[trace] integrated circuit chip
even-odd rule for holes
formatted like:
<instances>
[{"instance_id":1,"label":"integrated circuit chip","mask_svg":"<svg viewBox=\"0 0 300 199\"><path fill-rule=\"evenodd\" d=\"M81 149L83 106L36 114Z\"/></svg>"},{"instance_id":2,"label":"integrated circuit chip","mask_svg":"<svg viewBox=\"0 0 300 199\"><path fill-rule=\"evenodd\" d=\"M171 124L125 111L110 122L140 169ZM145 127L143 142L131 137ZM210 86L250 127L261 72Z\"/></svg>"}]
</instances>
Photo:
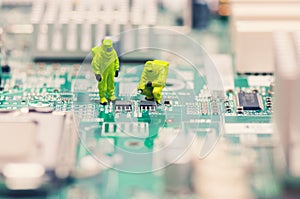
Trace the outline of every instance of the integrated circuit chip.
<instances>
[{"instance_id":1,"label":"integrated circuit chip","mask_svg":"<svg viewBox=\"0 0 300 199\"><path fill-rule=\"evenodd\" d=\"M244 110L262 110L262 107L261 98L257 93L253 93L239 92L237 96L237 105L244 108L242 109Z\"/></svg>"},{"instance_id":2,"label":"integrated circuit chip","mask_svg":"<svg viewBox=\"0 0 300 199\"><path fill-rule=\"evenodd\" d=\"M155 102L153 101L146 101L142 100L141 102L140 100L140 110L149 110L153 111L156 110L156 106L157 106Z\"/></svg>"},{"instance_id":3,"label":"integrated circuit chip","mask_svg":"<svg viewBox=\"0 0 300 199\"><path fill-rule=\"evenodd\" d=\"M131 101L124 101L119 100L115 101L115 109L116 111L120 111L124 110L126 111L130 111L132 110L132 106Z\"/></svg>"}]
</instances>

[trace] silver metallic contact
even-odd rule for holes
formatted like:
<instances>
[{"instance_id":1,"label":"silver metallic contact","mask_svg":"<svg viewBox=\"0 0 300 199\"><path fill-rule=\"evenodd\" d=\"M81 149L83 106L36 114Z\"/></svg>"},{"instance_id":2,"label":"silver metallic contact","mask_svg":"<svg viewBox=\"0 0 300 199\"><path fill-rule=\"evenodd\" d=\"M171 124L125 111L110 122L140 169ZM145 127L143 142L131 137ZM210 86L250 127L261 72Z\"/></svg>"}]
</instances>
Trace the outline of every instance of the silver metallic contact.
<instances>
[{"instance_id":1,"label":"silver metallic contact","mask_svg":"<svg viewBox=\"0 0 300 199\"><path fill-rule=\"evenodd\" d=\"M159 24L158 16L159 2L156 0L150 0L144 1L136 0L132 1L128 0L114 0L108 1L102 0L98 1L94 0L83 0L79 1L65 0L60 1L56 0L50 1L40 0L38 1L33 1L31 17L31 31L34 36L33 45L33 56L36 58L67 58L78 57L83 58L90 50L94 46L100 43L105 36L112 35L117 35L124 31L130 30L134 28L147 27L151 27ZM183 25L179 26L170 25L169 27L173 29L177 29L181 31L189 31L191 27L191 11L189 8L189 1L184 2L184 13L182 13ZM139 42L148 42L146 37L139 37ZM24 25L23 31L27 32ZM11 27L15 29L16 27Z\"/></svg>"}]
</instances>

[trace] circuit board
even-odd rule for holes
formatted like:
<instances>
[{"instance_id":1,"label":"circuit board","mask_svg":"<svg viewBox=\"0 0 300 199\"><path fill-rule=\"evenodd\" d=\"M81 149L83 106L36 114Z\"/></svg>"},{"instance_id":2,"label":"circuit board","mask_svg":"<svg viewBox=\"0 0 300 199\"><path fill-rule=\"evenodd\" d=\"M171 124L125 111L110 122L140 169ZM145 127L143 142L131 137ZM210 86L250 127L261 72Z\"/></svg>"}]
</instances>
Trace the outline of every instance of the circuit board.
<instances>
[{"instance_id":1,"label":"circuit board","mask_svg":"<svg viewBox=\"0 0 300 199\"><path fill-rule=\"evenodd\" d=\"M8 74L3 74L5 90L1 91L0 106L1 110L12 110L24 107L50 107L58 111L74 111L74 115L77 119L78 133L80 140L78 147L78 166L88 157L92 157L109 169L104 169L99 175L88 180L77 180L59 192L50 194L45 198L126 198L147 197L151 198L170 197L175 193L181 193L186 198L195 198L192 183L187 181L185 187L170 187L167 174L169 166L184 154L196 137L205 139L208 133L214 137L216 141L221 137L225 138L232 146L239 147L246 146L245 154L240 152L240 156L247 154L249 149L254 154L257 162L264 160L264 164L259 164L252 172L250 183L257 186L257 181L272 181L273 183L253 188L254 195L272 198L279 194L280 190L278 184L274 183L275 175L269 170L273 168L273 161L270 156L273 141L270 123L272 111L272 96L267 85L254 86L249 83L253 77L240 75L235 77L235 89L225 91L225 98L219 99L212 97L207 87L205 78L198 74L194 68L179 65L170 67L167 85L163 92L162 104L158 105L151 101L146 101L143 96L137 94L136 89L144 64L122 64L121 73L115 84L118 100L105 106L100 105L96 81L93 77L81 74L82 68L87 67L79 64L34 63L29 65L25 68L15 69ZM224 119L225 134L220 130L221 115Z\"/></svg>"},{"instance_id":2,"label":"circuit board","mask_svg":"<svg viewBox=\"0 0 300 199\"><path fill-rule=\"evenodd\" d=\"M65 50L56 52L54 47L57 43L62 46L67 45L49 41L49 50L39 52L37 47L38 41L33 42L33 56L28 51L26 42L32 35L26 33L28 26L25 25L25 35L12 36L18 27L11 26L5 39L6 45L10 48L22 49L9 58L10 72L3 72L0 87L0 114L28 107L41 112L51 110L72 113L78 140L75 168L86 172L75 173L67 183L61 188L48 191L39 195L18 196L22 198L62 198L121 199L196 198L239 199L262 198L267 199L280 198L282 190L281 179L277 170L278 160L275 155L278 139L274 134L272 123L274 89L272 85L274 78L273 74L235 74L233 60L226 62L231 56L231 45L228 30L228 22L212 18L206 30L192 29L189 34L179 34L183 40L177 39L170 34L159 29L152 32L143 31L139 32L133 31L121 38L128 42L124 47L135 52L139 43L171 43L168 53L163 56L159 53L151 51L151 57L147 51L135 56L130 56L123 64L122 59L126 54L120 55L121 64L119 77L115 79L115 89L117 100L105 106L99 104L97 83L90 65L89 48L85 48L83 52ZM160 59L170 62L169 72L161 104L145 100L145 96L136 93L145 60ZM216 95L212 92L208 76L202 66L201 70L194 65L183 60L193 53L203 65L207 56L201 55L195 46L185 42L188 36L195 40L192 44L203 45L216 64L209 67L217 67L220 74L211 73L211 79L217 81L221 76L224 87L218 87L222 92ZM10 5L3 10L3 16L11 21L28 21L29 7L16 11L17 17L11 17ZM54 58L60 57L55 63L53 60L33 62L31 58ZM43 27L39 30L37 24L33 28L33 37L43 33ZM80 30L88 31L89 24L78 24ZM162 38L148 36L157 32L162 33ZM167 21L172 21L159 10L159 19L167 17ZM69 36L77 41L78 47L86 42ZM78 62L65 61L61 62L62 57ZM175 47L180 49L182 53L175 53ZM222 58L213 55L223 53ZM85 61L81 63L83 56L87 56ZM67 32L63 32L63 37L67 37ZM7 197L0 194L0 198ZM54 27L49 26L49 31ZM132 62L132 57L137 59ZM92 29L96 28L94 23Z\"/></svg>"}]
</instances>

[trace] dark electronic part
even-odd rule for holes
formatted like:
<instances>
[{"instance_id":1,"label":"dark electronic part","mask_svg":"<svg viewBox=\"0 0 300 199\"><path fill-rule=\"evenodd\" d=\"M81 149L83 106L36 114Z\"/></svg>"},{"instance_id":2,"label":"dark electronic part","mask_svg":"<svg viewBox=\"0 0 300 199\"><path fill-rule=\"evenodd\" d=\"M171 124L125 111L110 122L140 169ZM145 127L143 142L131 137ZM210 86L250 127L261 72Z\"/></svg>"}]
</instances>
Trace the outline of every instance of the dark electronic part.
<instances>
[{"instance_id":1,"label":"dark electronic part","mask_svg":"<svg viewBox=\"0 0 300 199\"><path fill-rule=\"evenodd\" d=\"M115 109L116 111L120 111L124 110L129 112L130 111L132 110L132 105L131 101L124 101L119 100L115 101Z\"/></svg>"},{"instance_id":2,"label":"dark electronic part","mask_svg":"<svg viewBox=\"0 0 300 199\"><path fill-rule=\"evenodd\" d=\"M141 102L140 100L140 110L149 110L153 111L156 110L157 105L156 104L154 101L146 101L142 100Z\"/></svg>"},{"instance_id":3,"label":"dark electronic part","mask_svg":"<svg viewBox=\"0 0 300 199\"><path fill-rule=\"evenodd\" d=\"M271 102L272 101L270 97L266 97L266 102Z\"/></svg>"},{"instance_id":4,"label":"dark electronic part","mask_svg":"<svg viewBox=\"0 0 300 199\"><path fill-rule=\"evenodd\" d=\"M171 105L171 102L169 100L165 100L164 103L164 105L169 106Z\"/></svg>"},{"instance_id":5,"label":"dark electronic part","mask_svg":"<svg viewBox=\"0 0 300 199\"><path fill-rule=\"evenodd\" d=\"M239 114L243 114L244 110L243 111L243 107L239 106L236 108L236 112Z\"/></svg>"},{"instance_id":6,"label":"dark electronic part","mask_svg":"<svg viewBox=\"0 0 300 199\"><path fill-rule=\"evenodd\" d=\"M3 66L2 67L2 72L5 73L10 73L10 69L11 71L10 66L6 65L5 65Z\"/></svg>"},{"instance_id":7,"label":"dark electronic part","mask_svg":"<svg viewBox=\"0 0 300 199\"><path fill-rule=\"evenodd\" d=\"M237 96L237 105L243 108L243 110L262 110L262 106L260 94L259 96L257 93L253 93L239 92Z\"/></svg>"}]
</instances>

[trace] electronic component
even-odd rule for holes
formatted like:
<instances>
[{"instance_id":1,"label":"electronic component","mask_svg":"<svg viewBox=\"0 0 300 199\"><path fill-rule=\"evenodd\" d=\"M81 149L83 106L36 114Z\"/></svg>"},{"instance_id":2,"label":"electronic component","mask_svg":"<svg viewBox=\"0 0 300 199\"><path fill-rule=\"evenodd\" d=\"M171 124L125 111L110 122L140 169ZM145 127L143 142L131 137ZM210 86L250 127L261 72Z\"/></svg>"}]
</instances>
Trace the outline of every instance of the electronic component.
<instances>
[{"instance_id":1,"label":"electronic component","mask_svg":"<svg viewBox=\"0 0 300 199\"><path fill-rule=\"evenodd\" d=\"M207 115L208 113L208 102L204 101L206 102L200 102L201 111L202 115Z\"/></svg>"},{"instance_id":2,"label":"electronic component","mask_svg":"<svg viewBox=\"0 0 300 199\"><path fill-rule=\"evenodd\" d=\"M271 97L267 97L265 98L266 104L267 109L268 108L272 108L272 102Z\"/></svg>"},{"instance_id":3,"label":"electronic component","mask_svg":"<svg viewBox=\"0 0 300 199\"><path fill-rule=\"evenodd\" d=\"M243 110L260 110L262 109L261 98L257 93L253 93L239 92L237 96L237 105L243 108Z\"/></svg>"},{"instance_id":4,"label":"electronic component","mask_svg":"<svg viewBox=\"0 0 300 199\"><path fill-rule=\"evenodd\" d=\"M275 87L275 82L271 82L269 87L269 91L268 91L270 95L274 95L275 91L274 93Z\"/></svg>"},{"instance_id":5,"label":"electronic component","mask_svg":"<svg viewBox=\"0 0 300 199\"><path fill-rule=\"evenodd\" d=\"M266 107L268 108L272 108L272 103L271 102L267 102Z\"/></svg>"},{"instance_id":6,"label":"electronic component","mask_svg":"<svg viewBox=\"0 0 300 199\"><path fill-rule=\"evenodd\" d=\"M153 101L147 101L143 100L141 101L140 102L140 110L146 110L155 111L157 106L155 102Z\"/></svg>"},{"instance_id":7,"label":"electronic component","mask_svg":"<svg viewBox=\"0 0 300 199\"><path fill-rule=\"evenodd\" d=\"M164 100L164 105L167 106L171 106L171 101L169 100Z\"/></svg>"},{"instance_id":8,"label":"electronic component","mask_svg":"<svg viewBox=\"0 0 300 199\"><path fill-rule=\"evenodd\" d=\"M151 27L162 22L156 19L163 13L158 13L161 3L156 0L141 1L137 0L126 0L107 2L98 1L90 2L80 0L75 3L69 0L63 0L61 1L32 1L31 22L33 30L29 29L33 36L33 56L37 59L67 59L78 60L84 58L92 46L100 43L103 37L110 35L116 36L122 32L133 28L146 27ZM168 21L168 26L174 26L176 21L180 19L180 23L174 27L184 30L192 27L191 26L192 15L189 1L182 1L177 8L184 8L184 12L176 12L174 20L170 19L168 15L171 11L166 12ZM137 45L152 41L147 38L149 35L127 35L124 39L124 45L117 42L115 48L121 51L126 51L135 46L134 41L137 41ZM125 59L137 58L128 53ZM172 2L169 6L174 7ZM163 6L164 10L169 8ZM143 57L148 56L146 52ZM11 32L16 32L12 28ZM105 15L99 14L103 12ZM178 13L182 16L177 16Z\"/></svg>"},{"instance_id":9,"label":"electronic component","mask_svg":"<svg viewBox=\"0 0 300 199\"><path fill-rule=\"evenodd\" d=\"M231 34L235 52L236 62L236 70L240 73L263 73L274 72L274 57L272 49L272 34L274 30L278 30L291 31L298 30L300 16L299 11L300 5L298 1L256 1L234 0L231 3L231 10L232 14L231 19L232 34Z\"/></svg>"},{"instance_id":10,"label":"electronic component","mask_svg":"<svg viewBox=\"0 0 300 199\"><path fill-rule=\"evenodd\" d=\"M192 20L193 20L192 23L193 28L199 29L203 29L204 28L208 25L209 17L209 7L207 4L207 2L197 1L192 1Z\"/></svg>"},{"instance_id":11,"label":"electronic component","mask_svg":"<svg viewBox=\"0 0 300 199\"><path fill-rule=\"evenodd\" d=\"M239 114L243 114L244 111L242 106L237 106L236 108L236 112Z\"/></svg>"},{"instance_id":12,"label":"electronic component","mask_svg":"<svg viewBox=\"0 0 300 199\"><path fill-rule=\"evenodd\" d=\"M125 0L117 3L111 2L100 2L96 1L92 4L93 9L89 9L90 5L85 1L79 1L75 4L67 0L60 2L38 1L33 3L32 8L31 22L33 25L33 36L35 39L33 42L33 54L36 59L55 58L61 58L76 59L85 57L87 53L93 45L99 44L101 40L108 32L112 35L118 35L122 29L132 27L124 25L128 22L136 26L149 26L157 23L157 5L155 0L148 1L144 3L136 0L132 1ZM99 12L105 12L105 15L98 15ZM124 17L117 17L116 13ZM75 15L78 20L73 20ZM115 44L117 49L119 44Z\"/></svg>"},{"instance_id":13,"label":"electronic component","mask_svg":"<svg viewBox=\"0 0 300 199\"><path fill-rule=\"evenodd\" d=\"M211 104L211 111L213 115L219 114L219 110L218 105L216 101L212 101Z\"/></svg>"},{"instance_id":14,"label":"electronic component","mask_svg":"<svg viewBox=\"0 0 300 199\"><path fill-rule=\"evenodd\" d=\"M21 190L38 190L49 191L57 188L65 182L74 168L76 158L77 136L73 127L73 119L71 113L54 112L46 108L46 111L22 108L20 111L0 112L0 159L1 167L0 172L2 177L1 180L5 186L1 186L0 191L12 190L16 191Z\"/></svg>"},{"instance_id":15,"label":"electronic component","mask_svg":"<svg viewBox=\"0 0 300 199\"><path fill-rule=\"evenodd\" d=\"M225 100L224 104L226 112L230 113L232 111L231 108L229 101L230 100Z\"/></svg>"},{"instance_id":16,"label":"electronic component","mask_svg":"<svg viewBox=\"0 0 300 199\"><path fill-rule=\"evenodd\" d=\"M132 109L132 105L131 101L126 101L116 100L115 103L115 109L116 111L120 111L124 110L127 111L131 111Z\"/></svg>"},{"instance_id":17,"label":"electronic component","mask_svg":"<svg viewBox=\"0 0 300 199\"><path fill-rule=\"evenodd\" d=\"M223 74L219 77L222 79L223 86L225 90L230 90L234 89L234 77L233 66L233 62L232 57L227 55L228 54L213 54L212 57L213 61L214 60L216 68L217 68L220 74Z\"/></svg>"},{"instance_id":18,"label":"electronic component","mask_svg":"<svg viewBox=\"0 0 300 199\"><path fill-rule=\"evenodd\" d=\"M61 93L60 96L61 100L64 101L69 101L73 100L74 95L71 93Z\"/></svg>"},{"instance_id":19,"label":"electronic component","mask_svg":"<svg viewBox=\"0 0 300 199\"><path fill-rule=\"evenodd\" d=\"M274 43L276 62L276 77L274 113L274 119L275 129L281 139L282 146L286 159L286 163L285 174L289 177L297 178L297 182L300 178L300 166L299 162L300 140L299 134L300 124L300 86L300 69L299 65L300 51L299 45L300 39L300 33L298 32L288 33L290 32L279 32L274 33Z\"/></svg>"},{"instance_id":20,"label":"electronic component","mask_svg":"<svg viewBox=\"0 0 300 199\"><path fill-rule=\"evenodd\" d=\"M11 71L10 66L6 65L5 65L3 66L2 67L2 72L5 73L10 73L10 69Z\"/></svg>"},{"instance_id":21,"label":"electronic component","mask_svg":"<svg viewBox=\"0 0 300 199\"><path fill-rule=\"evenodd\" d=\"M226 109L231 107L230 106L229 100L226 100L224 103L224 105Z\"/></svg>"},{"instance_id":22,"label":"electronic component","mask_svg":"<svg viewBox=\"0 0 300 199\"><path fill-rule=\"evenodd\" d=\"M297 11L300 9L300 5L299 2L291 0L292 1L276 1L253 1L237 0L233 0L229 3L231 3L232 20L242 20L246 21L253 20L280 20L284 19L295 20L299 20L300 18L300 13Z\"/></svg>"},{"instance_id":23,"label":"electronic component","mask_svg":"<svg viewBox=\"0 0 300 199\"><path fill-rule=\"evenodd\" d=\"M241 157L234 156L232 152L228 149L230 145L221 139L213 150L210 155L205 158L195 158L193 162L193 169L195 172L193 177L195 190L199 198L220 199L218 198L229 199L249 199L253 198L252 195L250 186L248 184L251 179L248 174L245 165ZM249 164L247 161L247 167Z\"/></svg>"},{"instance_id":24,"label":"electronic component","mask_svg":"<svg viewBox=\"0 0 300 199\"><path fill-rule=\"evenodd\" d=\"M234 35L235 52L236 60L236 71L240 73L267 73L274 72L274 56L272 50L272 34L274 29L281 29L283 28L288 31L292 31L296 29L300 26L300 21L286 21L282 20L280 21L238 21L233 25L235 32L231 35Z\"/></svg>"}]
</instances>

